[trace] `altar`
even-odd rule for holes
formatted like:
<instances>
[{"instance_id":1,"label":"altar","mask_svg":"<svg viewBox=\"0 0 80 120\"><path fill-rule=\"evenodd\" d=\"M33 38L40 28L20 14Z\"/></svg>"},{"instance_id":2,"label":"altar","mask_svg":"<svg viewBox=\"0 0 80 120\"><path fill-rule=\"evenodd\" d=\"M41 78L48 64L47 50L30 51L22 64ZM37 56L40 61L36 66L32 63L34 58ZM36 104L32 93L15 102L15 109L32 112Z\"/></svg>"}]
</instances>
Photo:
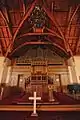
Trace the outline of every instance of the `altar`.
<instances>
[{"instance_id":1,"label":"altar","mask_svg":"<svg viewBox=\"0 0 80 120\"><path fill-rule=\"evenodd\" d=\"M53 80L46 74L38 73L34 74L30 74L32 75L26 80L26 92L29 93L31 94L29 95L33 95L34 90L35 91L38 97L39 95L42 99L43 100L44 98L45 101L49 101L51 94L49 91L49 85L52 85L53 84Z\"/></svg>"}]
</instances>

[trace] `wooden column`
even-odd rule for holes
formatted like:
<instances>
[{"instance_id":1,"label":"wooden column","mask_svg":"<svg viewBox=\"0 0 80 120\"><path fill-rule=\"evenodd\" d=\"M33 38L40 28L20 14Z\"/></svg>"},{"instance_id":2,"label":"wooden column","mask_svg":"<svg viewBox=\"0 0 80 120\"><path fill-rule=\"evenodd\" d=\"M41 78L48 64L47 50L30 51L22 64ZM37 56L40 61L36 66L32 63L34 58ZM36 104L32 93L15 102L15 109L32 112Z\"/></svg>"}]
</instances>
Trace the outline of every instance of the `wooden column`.
<instances>
[{"instance_id":1,"label":"wooden column","mask_svg":"<svg viewBox=\"0 0 80 120\"><path fill-rule=\"evenodd\" d=\"M17 87L19 87L20 77L20 73L18 76Z\"/></svg>"},{"instance_id":2,"label":"wooden column","mask_svg":"<svg viewBox=\"0 0 80 120\"><path fill-rule=\"evenodd\" d=\"M63 89L61 79L61 74L59 74L59 78L60 88L60 92L63 92Z\"/></svg>"},{"instance_id":3,"label":"wooden column","mask_svg":"<svg viewBox=\"0 0 80 120\"><path fill-rule=\"evenodd\" d=\"M72 66L68 66L69 75L69 79L71 84L73 83L72 74Z\"/></svg>"},{"instance_id":4,"label":"wooden column","mask_svg":"<svg viewBox=\"0 0 80 120\"><path fill-rule=\"evenodd\" d=\"M10 79L11 75L11 68L12 70L11 66L8 66L8 68L6 80L6 84L9 84Z\"/></svg>"}]
</instances>

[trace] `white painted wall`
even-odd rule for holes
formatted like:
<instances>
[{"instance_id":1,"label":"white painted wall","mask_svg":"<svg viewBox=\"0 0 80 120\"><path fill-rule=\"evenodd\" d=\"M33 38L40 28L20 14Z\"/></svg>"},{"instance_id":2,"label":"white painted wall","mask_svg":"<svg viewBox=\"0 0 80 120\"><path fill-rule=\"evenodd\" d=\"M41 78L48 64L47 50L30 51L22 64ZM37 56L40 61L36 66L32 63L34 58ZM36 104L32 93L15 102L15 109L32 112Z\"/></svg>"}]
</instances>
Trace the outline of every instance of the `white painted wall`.
<instances>
[{"instance_id":1,"label":"white painted wall","mask_svg":"<svg viewBox=\"0 0 80 120\"><path fill-rule=\"evenodd\" d=\"M77 79L77 82L80 83L80 56L74 56L75 67Z\"/></svg>"},{"instance_id":2,"label":"white painted wall","mask_svg":"<svg viewBox=\"0 0 80 120\"><path fill-rule=\"evenodd\" d=\"M7 73L6 80L6 84L9 84L9 82L11 78L12 66L8 66L7 69Z\"/></svg>"},{"instance_id":3,"label":"white painted wall","mask_svg":"<svg viewBox=\"0 0 80 120\"><path fill-rule=\"evenodd\" d=\"M8 73L8 67L11 63L11 62L8 58L4 59L6 58L2 56L0 56L0 84L1 82L4 83L5 82L6 84L6 80Z\"/></svg>"},{"instance_id":4,"label":"white painted wall","mask_svg":"<svg viewBox=\"0 0 80 120\"><path fill-rule=\"evenodd\" d=\"M3 73L4 67L4 63L5 57L2 57L1 55L0 60L0 82L1 84Z\"/></svg>"},{"instance_id":5,"label":"white painted wall","mask_svg":"<svg viewBox=\"0 0 80 120\"><path fill-rule=\"evenodd\" d=\"M74 58L70 57L72 58L68 59L68 68L70 80L71 85L73 83L77 83L78 82L77 79L76 67Z\"/></svg>"}]
</instances>

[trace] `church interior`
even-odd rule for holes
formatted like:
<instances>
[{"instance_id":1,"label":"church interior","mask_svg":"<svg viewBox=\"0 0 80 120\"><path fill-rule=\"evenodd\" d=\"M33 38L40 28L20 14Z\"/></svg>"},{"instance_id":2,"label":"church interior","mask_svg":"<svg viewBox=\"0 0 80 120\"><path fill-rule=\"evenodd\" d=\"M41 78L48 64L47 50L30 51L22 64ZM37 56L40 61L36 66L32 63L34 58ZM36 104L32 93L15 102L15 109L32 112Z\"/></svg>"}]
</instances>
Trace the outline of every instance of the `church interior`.
<instances>
[{"instance_id":1,"label":"church interior","mask_svg":"<svg viewBox=\"0 0 80 120\"><path fill-rule=\"evenodd\" d=\"M78 0L21 0L0 0L0 116L1 120L18 120L16 119L23 120L72 120L70 119L76 120L80 120L80 62L80 39L79 35L80 29L80 1Z\"/></svg>"}]
</instances>

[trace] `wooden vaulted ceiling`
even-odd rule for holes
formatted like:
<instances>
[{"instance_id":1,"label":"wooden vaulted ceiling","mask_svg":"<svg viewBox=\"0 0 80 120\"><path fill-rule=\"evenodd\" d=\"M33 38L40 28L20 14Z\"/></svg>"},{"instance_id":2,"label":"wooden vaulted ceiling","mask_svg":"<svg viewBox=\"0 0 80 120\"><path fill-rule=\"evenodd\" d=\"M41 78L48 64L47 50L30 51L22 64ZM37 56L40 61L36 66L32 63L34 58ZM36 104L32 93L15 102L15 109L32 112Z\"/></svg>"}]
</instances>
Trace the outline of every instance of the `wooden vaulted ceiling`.
<instances>
[{"instance_id":1,"label":"wooden vaulted ceiling","mask_svg":"<svg viewBox=\"0 0 80 120\"><path fill-rule=\"evenodd\" d=\"M29 48L41 45L42 46L46 46L50 49L54 51L61 56L66 57L70 57L70 56L79 54L80 56L80 35L79 37L80 29L80 4L78 0L35 0L0 0L0 54L5 56L12 57L23 55ZM30 23L30 19L34 19L35 16L31 18L31 17L36 6L40 6L43 15L44 12L45 17L45 21L44 28L43 32L38 32L38 33L33 31L33 24Z\"/></svg>"}]
</instances>

